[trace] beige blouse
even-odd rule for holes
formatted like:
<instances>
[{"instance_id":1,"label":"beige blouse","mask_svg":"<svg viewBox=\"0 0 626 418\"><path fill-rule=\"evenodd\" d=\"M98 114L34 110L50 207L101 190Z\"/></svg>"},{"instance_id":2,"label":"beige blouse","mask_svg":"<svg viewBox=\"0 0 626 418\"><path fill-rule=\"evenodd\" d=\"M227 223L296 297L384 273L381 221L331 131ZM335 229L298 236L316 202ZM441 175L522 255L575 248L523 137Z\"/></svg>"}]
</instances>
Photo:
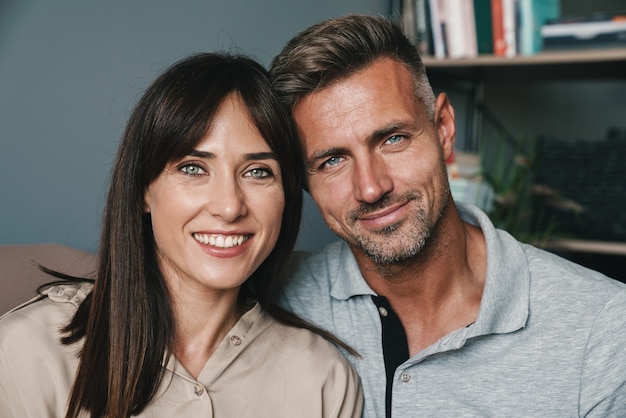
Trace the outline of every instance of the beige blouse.
<instances>
[{"instance_id":1,"label":"beige blouse","mask_svg":"<svg viewBox=\"0 0 626 418\"><path fill-rule=\"evenodd\" d=\"M157 394L139 417L215 417L219 418L250 417L292 418L349 417L360 417L363 399L359 380L354 370L333 345L309 331L282 325L272 318L257 304L238 321L206 363L197 380L191 377L174 357L165 366L165 376ZM66 284L52 287L46 291L47 297L12 311L0 319L0 417L63 417L78 362L77 355L81 343L68 346L60 344L59 328L66 324L91 288L90 284Z\"/></svg>"}]
</instances>

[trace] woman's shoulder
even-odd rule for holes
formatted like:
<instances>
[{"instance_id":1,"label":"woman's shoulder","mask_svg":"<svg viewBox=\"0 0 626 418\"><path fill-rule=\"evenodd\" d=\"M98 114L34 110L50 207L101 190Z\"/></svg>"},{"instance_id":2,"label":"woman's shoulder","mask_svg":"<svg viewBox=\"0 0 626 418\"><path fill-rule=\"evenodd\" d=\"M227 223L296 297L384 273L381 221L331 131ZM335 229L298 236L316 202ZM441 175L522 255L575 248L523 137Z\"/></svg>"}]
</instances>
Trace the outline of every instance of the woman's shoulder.
<instances>
[{"instance_id":1,"label":"woman's shoulder","mask_svg":"<svg viewBox=\"0 0 626 418\"><path fill-rule=\"evenodd\" d=\"M87 282L79 283L55 284L45 288L41 291L40 295L18 306L0 317L0 347L4 347L11 342L16 343L23 341L38 341L42 339L58 338L63 327L69 322L80 305L92 288L92 284Z\"/></svg>"},{"instance_id":2,"label":"woman's shoulder","mask_svg":"<svg viewBox=\"0 0 626 418\"><path fill-rule=\"evenodd\" d=\"M63 416L79 360L79 354L82 341L67 345L62 343L63 329L69 322L84 299L91 289L91 285L86 283L70 283L59 285L53 285L43 290L41 295L15 308L0 318L0 397L0 416Z\"/></svg>"}]
</instances>

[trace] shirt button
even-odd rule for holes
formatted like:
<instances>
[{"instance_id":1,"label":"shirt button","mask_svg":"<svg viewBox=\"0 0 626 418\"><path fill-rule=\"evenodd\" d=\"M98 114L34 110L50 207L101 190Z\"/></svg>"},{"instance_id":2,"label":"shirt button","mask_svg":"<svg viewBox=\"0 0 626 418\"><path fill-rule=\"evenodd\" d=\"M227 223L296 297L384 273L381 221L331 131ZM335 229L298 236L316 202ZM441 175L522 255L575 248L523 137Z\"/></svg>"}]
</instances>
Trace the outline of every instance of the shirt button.
<instances>
[{"instance_id":1,"label":"shirt button","mask_svg":"<svg viewBox=\"0 0 626 418\"><path fill-rule=\"evenodd\" d=\"M386 308L382 307L379 307L378 309L379 313L382 317L386 317L388 316L388 312Z\"/></svg>"},{"instance_id":2,"label":"shirt button","mask_svg":"<svg viewBox=\"0 0 626 418\"><path fill-rule=\"evenodd\" d=\"M203 395L204 393L204 388L202 385L196 384L194 387L194 394L199 397Z\"/></svg>"},{"instance_id":3,"label":"shirt button","mask_svg":"<svg viewBox=\"0 0 626 418\"><path fill-rule=\"evenodd\" d=\"M57 291L57 295L59 296L63 296L64 295L64 291L65 290L61 289Z\"/></svg>"},{"instance_id":4,"label":"shirt button","mask_svg":"<svg viewBox=\"0 0 626 418\"><path fill-rule=\"evenodd\" d=\"M405 383L409 382L411 378L410 374L403 372L400 376L400 380L404 383Z\"/></svg>"},{"instance_id":5,"label":"shirt button","mask_svg":"<svg viewBox=\"0 0 626 418\"><path fill-rule=\"evenodd\" d=\"M230 340L230 344L234 346L239 346L242 342L241 338L240 337L236 335L232 335L229 340Z\"/></svg>"}]
</instances>

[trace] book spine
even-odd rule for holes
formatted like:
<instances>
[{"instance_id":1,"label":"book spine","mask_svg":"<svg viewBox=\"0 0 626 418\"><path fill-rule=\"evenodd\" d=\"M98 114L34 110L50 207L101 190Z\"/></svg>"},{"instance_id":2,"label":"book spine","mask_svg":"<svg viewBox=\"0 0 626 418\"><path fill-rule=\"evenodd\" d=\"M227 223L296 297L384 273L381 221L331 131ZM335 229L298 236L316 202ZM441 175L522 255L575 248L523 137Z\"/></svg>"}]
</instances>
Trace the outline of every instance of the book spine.
<instances>
[{"instance_id":1,"label":"book spine","mask_svg":"<svg viewBox=\"0 0 626 418\"><path fill-rule=\"evenodd\" d=\"M503 29L504 34L505 50L504 56L509 57L515 57L517 50L517 38L516 33L517 29L516 20L516 0L503 0L502 3Z\"/></svg>"},{"instance_id":2,"label":"book spine","mask_svg":"<svg viewBox=\"0 0 626 418\"><path fill-rule=\"evenodd\" d=\"M478 56L477 34L475 16L474 4L473 0L463 0L463 23L466 53L466 57L470 58Z\"/></svg>"},{"instance_id":3,"label":"book spine","mask_svg":"<svg viewBox=\"0 0 626 418\"><path fill-rule=\"evenodd\" d=\"M504 35L503 16L503 0L491 0L492 24L493 52L495 56L505 56L506 50L506 43Z\"/></svg>"},{"instance_id":4,"label":"book spine","mask_svg":"<svg viewBox=\"0 0 626 418\"><path fill-rule=\"evenodd\" d=\"M494 54L493 32L492 23L491 0L473 0L474 13L478 54Z\"/></svg>"},{"instance_id":5,"label":"book spine","mask_svg":"<svg viewBox=\"0 0 626 418\"><path fill-rule=\"evenodd\" d=\"M520 36L519 40L520 46L520 53L523 55L531 55L540 52L542 48L542 39L541 30L544 24L550 20L557 19L560 15L560 5L559 0L519 0L520 20Z\"/></svg>"},{"instance_id":6,"label":"book spine","mask_svg":"<svg viewBox=\"0 0 626 418\"><path fill-rule=\"evenodd\" d=\"M457 59L465 56L465 42L463 30L463 11L461 7L459 7L459 0L443 0L443 8L445 11L445 22L444 26L447 56L452 59Z\"/></svg>"},{"instance_id":7,"label":"book spine","mask_svg":"<svg viewBox=\"0 0 626 418\"><path fill-rule=\"evenodd\" d=\"M416 0L415 6L416 8L417 43L418 49L421 55L432 55L433 53L431 36L430 13L428 6L428 0Z\"/></svg>"},{"instance_id":8,"label":"book spine","mask_svg":"<svg viewBox=\"0 0 626 418\"><path fill-rule=\"evenodd\" d=\"M477 57L476 33L474 17L473 0L444 0L445 17L445 38L447 45L448 57L452 59L467 58Z\"/></svg>"},{"instance_id":9,"label":"book spine","mask_svg":"<svg viewBox=\"0 0 626 418\"><path fill-rule=\"evenodd\" d=\"M433 40L433 46L436 59L437 58L446 58L446 50L444 38L444 30L443 28L444 24L441 15L443 4L443 0L428 0L429 2Z\"/></svg>"}]
</instances>

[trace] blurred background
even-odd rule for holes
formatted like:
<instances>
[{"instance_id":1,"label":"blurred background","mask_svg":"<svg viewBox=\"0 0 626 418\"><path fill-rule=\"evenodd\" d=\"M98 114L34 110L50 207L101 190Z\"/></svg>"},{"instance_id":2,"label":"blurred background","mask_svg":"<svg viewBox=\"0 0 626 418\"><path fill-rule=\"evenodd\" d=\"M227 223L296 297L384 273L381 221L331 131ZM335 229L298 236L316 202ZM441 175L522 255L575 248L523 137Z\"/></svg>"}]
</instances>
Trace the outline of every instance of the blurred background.
<instances>
[{"instance_id":1,"label":"blurred background","mask_svg":"<svg viewBox=\"0 0 626 418\"><path fill-rule=\"evenodd\" d=\"M271 0L261 1L239 0L108 0L104 2L80 0L0 0L0 244L57 243L96 252L102 211L111 165L118 142L130 112L143 91L164 68L189 54L204 51L240 51L251 55L267 66L288 39L314 22L351 12L398 16L408 2L400 0ZM535 73L516 72L500 77L480 77L480 103L487 111L482 136L486 140L495 135L488 127L505 126L507 134L523 141L527 138L548 137L561 140L605 138L610 128L626 129L626 76L571 78L566 67L556 67L557 76L535 78ZM435 90L448 92L457 112L459 149L475 151L476 78L447 73L433 63L431 76ZM307 196L298 249L318 249L334 238L321 220L314 205ZM575 15L626 7L625 0L584 1L580 0L561 0L562 15ZM622 272L624 256L601 262L619 265ZM584 252L566 254L572 257L581 256ZM625 183L619 177L613 183Z\"/></svg>"},{"instance_id":2,"label":"blurred background","mask_svg":"<svg viewBox=\"0 0 626 418\"><path fill-rule=\"evenodd\" d=\"M0 244L59 243L90 251L96 251L103 204L115 151L130 112L143 91L165 67L191 53L216 50L241 51L253 56L267 66L288 39L304 28L323 19L351 12L388 15L390 5L387 0L281 0L261 1L239 0L118 0L96 1L74 0L0 0ZM333 237L317 216L317 210L308 199L299 247L316 248Z\"/></svg>"}]
</instances>

